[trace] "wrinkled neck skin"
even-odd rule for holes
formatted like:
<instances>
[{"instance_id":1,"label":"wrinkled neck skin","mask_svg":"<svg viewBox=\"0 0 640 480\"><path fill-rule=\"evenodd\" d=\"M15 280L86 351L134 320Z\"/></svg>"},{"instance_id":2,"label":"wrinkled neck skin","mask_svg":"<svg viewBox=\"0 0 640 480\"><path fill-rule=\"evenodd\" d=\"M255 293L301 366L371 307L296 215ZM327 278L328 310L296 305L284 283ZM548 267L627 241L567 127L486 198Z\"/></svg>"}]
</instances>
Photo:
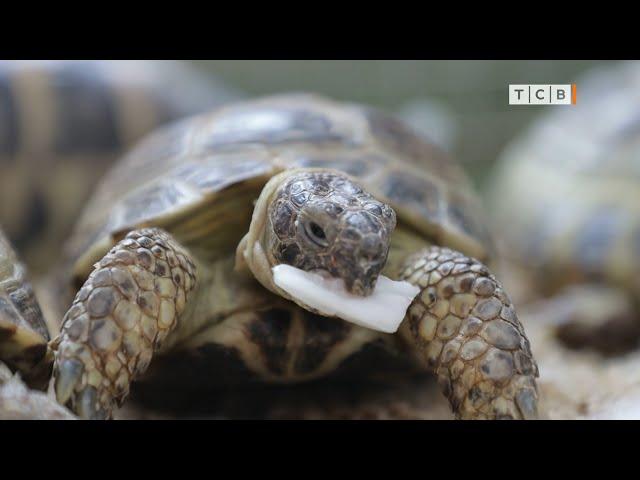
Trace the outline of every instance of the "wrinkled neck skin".
<instances>
[{"instance_id":1,"label":"wrinkled neck skin","mask_svg":"<svg viewBox=\"0 0 640 480\"><path fill-rule=\"evenodd\" d=\"M274 282L271 268L277 264L270 252L266 251L266 223L269 222L268 209L278 189L286 179L301 170L293 169L281 173L271 178L262 191L255 205L248 233L243 238L239 244L236 253L236 271L249 271L268 290L294 302L308 310L308 307L298 302L277 286ZM311 171L328 171L324 169L304 169Z\"/></svg>"},{"instance_id":2,"label":"wrinkled neck skin","mask_svg":"<svg viewBox=\"0 0 640 480\"><path fill-rule=\"evenodd\" d=\"M399 278L403 265L408 257L423 248L435 245L435 243L430 241L414 231L406 228L400 224L395 230L391 238L391 242L387 261L382 273L395 281Z\"/></svg>"},{"instance_id":3,"label":"wrinkled neck skin","mask_svg":"<svg viewBox=\"0 0 640 480\"><path fill-rule=\"evenodd\" d=\"M180 319L179 327L166 340L162 346L162 352L182 348L183 342L188 341L204 330L239 312L246 311L253 311L272 304L274 300L273 296L258 284L250 274L235 272L235 256L231 253L213 262L200 260L197 254L193 256L194 261L198 275L198 279Z\"/></svg>"}]
</instances>

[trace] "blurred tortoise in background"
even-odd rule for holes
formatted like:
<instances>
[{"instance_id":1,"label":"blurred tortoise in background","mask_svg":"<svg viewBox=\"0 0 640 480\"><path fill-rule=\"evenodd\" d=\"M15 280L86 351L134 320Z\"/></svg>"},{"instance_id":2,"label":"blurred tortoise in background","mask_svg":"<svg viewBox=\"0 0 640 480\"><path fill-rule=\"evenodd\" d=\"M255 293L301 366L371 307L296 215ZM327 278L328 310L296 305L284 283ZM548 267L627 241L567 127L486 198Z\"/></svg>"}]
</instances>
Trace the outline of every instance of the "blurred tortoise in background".
<instances>
[{"instance_id":1,"label":"blurred tortoise in background","mask_svg":"<svg viewBox=\"0 0 640 480\"><path fill-rule=\"evenodd\" d=\"M504 289L482 263L492 251L475 193L458 165L392 117L371 109L302 94L277 96L241 103L175 123L148 136L103 178L82 216L68 245L69 301L75 296L52 347L56 353L54 371L57 399L84 418L107 418L127 398L132 380L141 385L160 385L158 396L182 395L193 398L198 391L259 382L298 383L332 375L354 379L408 371L408 367L434 372L455 414L461 418L529 418L537 416L536 367L527 338Z\"/></svg>"},{"instance_id":2,"label":"blurred tortoise in background","mask_svg":"<svg viewBox=\"0 0 640 480\"><path fill-rule=\"evenodd\" d=\"M6 365L0 362L0 420L71 420L77 418L65 408L57 403L55 399L43 392L28 388L22 381L18 375L11 372Z\"/></svg>"},{"instance_id":3,"label":"blurred tortoise in background","mask_svg":"<svg viewBox=\"0 0 640 480\"><path fill-rule=\"evenodd\" d=\"M182 63L166 61L0 61L0 223L33 272L45 272L55 257L95 183L115 159L122 155L126 147L161 124L214 107L239 96L234 90L221 84L214 83Z\"/></svg>"},{"instance_id":4,"label":"blurred tortoise in background","mask_svg":"<svg viewBox=\"0 0 640 480\"><path fill-rule=\"evenodd\" d=\"M13 419L70 419L75 417L47 394L37 390L45 390L49 382L53 358L47 347L49 335L40 310L27 277L24 265L20 262L5 235L0 229L0 420Z\"/></svg>"},{"instance_id":5,"label":"blurred tortoise in background","mask_svg":"<svg viewBox=\"0 0 640 480\"><path fill-rule=\"evenodd\" d=\"M640 337L640 156L640 64L636 62L590 72L577 82L579 94L576 106L554 108L507 148L498 165L495 181L491 184L492 210L502 228L505 255L522 268L522 278L531 282L530 297L548 296L547 311L560 338L571 347L593 347L604 353L616 353L635 347Z\"/></svg>"},{"instance_id":6,"label":"blurred tortoise in background","mask_svg":"<svg viewBox=\"0 0 640 480\"><path fill-rule=\"evenodd\" d=\"M47 347L50 336L39 305L27 276L27 269L19 260L9 241L0 229L0 363L21 374L28 384L36 388L45 389L50 377L53 358Z\"/></svg>"}]
</instances>

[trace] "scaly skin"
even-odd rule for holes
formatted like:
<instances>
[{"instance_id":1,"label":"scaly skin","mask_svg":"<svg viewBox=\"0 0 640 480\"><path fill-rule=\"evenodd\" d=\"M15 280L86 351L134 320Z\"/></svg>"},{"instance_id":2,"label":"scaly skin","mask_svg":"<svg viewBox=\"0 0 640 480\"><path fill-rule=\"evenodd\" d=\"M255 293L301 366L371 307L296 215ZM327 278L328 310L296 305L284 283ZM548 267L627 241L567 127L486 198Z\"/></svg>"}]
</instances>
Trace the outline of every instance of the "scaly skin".
<instances>
[{"instance_id":1,"label":"scaly skin","mask_svg":"<svg viewBox=\"0 0 640 480\"><path fill-rule=\"evenodd\" d=\"M400 331L406 342L424 365L434 372L457 417L463 419L497 419L504 418L525 419L536 418L538 397L535 379L539 373L522 326L518 320L510 300L502 287L483 264L450 249L433 246L418 252L407 259L400 277L420 287L422 291L410 306Z\"/></svg>"},{"instance_id":2,"label":"scaly skin","mask_svg":"<svg viewBox=\"0 0 640 480\"><path fill-rule=\"evenodd\" d=\"M100 261L79 292L65 317L61 332L51 346L57 352L54 370L56 395L59 402L67 405L82 418L110 418L114 407L121 404L128 394L130 382L147 369L153 355L170 333L175 330L189 294L195 286L195 267L188 254L165 231L151 228L131 232Z\"/></svg>"},{"instance_id":3,"label":"scaly skin","mask_svg":"<svg viewBox=\"0 0 640 480\"><path fill-rule=\"evenodd\" d=\"M53 359L47 350L48 333L41 310L28 277L26 267L19 259L9 241L0 229L0 359L14 370L19 372L24 380L30 387L45 390L49 382Z\"/></svg>"},{"instance_id":4,"label":"scaly skin","mask_svg":"<svg viewBox=\"0 0 640 480\"><path fill-rule=\"evenodd\" d=\"M274 230L268 230L267 241L267 250L273 258L272 263L282 263L307 270L320 269L344 280L347 289L357 295L367 295L372 292L377 278L386 263L391 235L396 225L396 215L391 207L381 202L342 175L332 172L299 169L288 171L274 178L274 182L281 182L268 209L269 220ZM317 238L311 226L316 228L322 238Z\"/></svg>"}]
</instances>

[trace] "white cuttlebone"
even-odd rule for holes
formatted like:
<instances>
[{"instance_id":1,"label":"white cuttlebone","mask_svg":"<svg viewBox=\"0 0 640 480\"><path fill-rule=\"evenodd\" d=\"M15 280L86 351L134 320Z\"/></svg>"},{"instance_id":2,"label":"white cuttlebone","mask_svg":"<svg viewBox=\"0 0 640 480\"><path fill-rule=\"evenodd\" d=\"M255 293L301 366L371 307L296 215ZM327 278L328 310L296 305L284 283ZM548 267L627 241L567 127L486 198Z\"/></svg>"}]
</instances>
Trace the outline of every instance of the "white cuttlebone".
<instances>
[{"instance_id":1,"label":"white cuttlebone","mask_svg":"<svg viewBox=\"0 0 640 480\"><path fill-rule=\"evenodd\" d=\"M327 316L334 316L367 328L387 333L393 333L397 331L405 315L407 309L416 295L420 292L419 288L405 281L394 281L380 274L373 293L366 297L357 296L347 292L342 279L329 277L320 273L304 271L288 265L281 264L272 268L273 280L276 285L297 300Z\"/></svg>"}]
</instances>

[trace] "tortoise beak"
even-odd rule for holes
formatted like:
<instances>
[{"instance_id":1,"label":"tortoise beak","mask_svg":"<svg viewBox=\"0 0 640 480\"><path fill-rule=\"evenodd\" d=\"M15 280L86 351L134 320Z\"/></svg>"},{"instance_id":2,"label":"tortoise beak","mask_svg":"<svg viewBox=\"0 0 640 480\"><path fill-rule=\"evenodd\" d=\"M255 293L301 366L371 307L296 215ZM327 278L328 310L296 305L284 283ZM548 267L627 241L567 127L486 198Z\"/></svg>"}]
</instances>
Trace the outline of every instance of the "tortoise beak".
<instances>
[{"instance_id":1,"label":"tortoise beak","mask_svg":"<svg viewBox=\"0 0 640 480\"><path fill-rule=\"evenodd\" d=\"M346 290L350 293L359 296L365 297L371 295L375 288L377 280L385 264L386 256L385 254L383 259L379 259L382 261L371 262L361 260L361 263L344 278Z\"/></svg>"},{"instance_id":2,"label":"tortoise beak","mask_svg":"<svg viewBox=\"0 0 640 480\"><path fill-rule=\"evenodd\" d=\"M364 297L371 295L374 291L375 285L377 278L372 280L364 279L358 279L354 281L351 285L346 284L347 291L352 294Z\"/></svg>"},{"instance_id":3,"label":"tortoise beak","mask_svg":"<svg viewBox=\"0 0 640 480\"><path fill-rule=\"evenodd\" d=\"M380 238L369 236L362 240L351 261L345 276L345 287L352 294L365 297L372 294L376 285L377 280L381 273L386 263L389 249L389 243Z\"/></svg>"}]
</instances>

